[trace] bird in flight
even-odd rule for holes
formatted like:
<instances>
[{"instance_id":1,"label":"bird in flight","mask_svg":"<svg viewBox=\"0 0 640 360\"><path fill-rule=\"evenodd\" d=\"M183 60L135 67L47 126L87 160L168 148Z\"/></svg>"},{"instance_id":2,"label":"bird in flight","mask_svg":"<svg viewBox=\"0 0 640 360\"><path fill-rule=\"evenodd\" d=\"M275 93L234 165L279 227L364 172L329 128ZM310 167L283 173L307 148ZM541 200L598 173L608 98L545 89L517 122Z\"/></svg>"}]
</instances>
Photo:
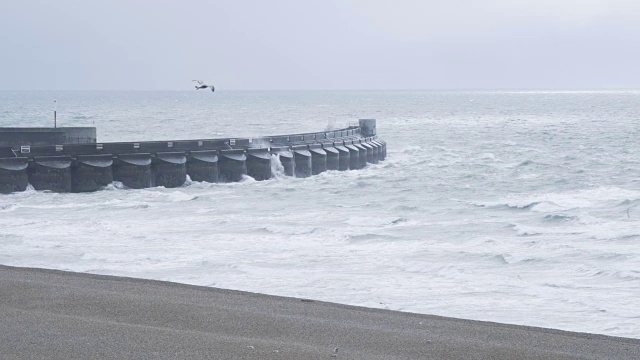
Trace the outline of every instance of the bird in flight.
<instances>
[{"instance_id":1,"label":"bird in flight","mask_svg":"<svg viewBox=\"0 0 640 360\"><path fill-rule=\"evenodd\" d=\"M203 82L204 81L198 80L193 80L191 81L195 81L199 84L195 86L195 88L196 90L210 88L213 93L215 90L215 89L213 85L208 85Z\"/></svg>"}]
</instances>

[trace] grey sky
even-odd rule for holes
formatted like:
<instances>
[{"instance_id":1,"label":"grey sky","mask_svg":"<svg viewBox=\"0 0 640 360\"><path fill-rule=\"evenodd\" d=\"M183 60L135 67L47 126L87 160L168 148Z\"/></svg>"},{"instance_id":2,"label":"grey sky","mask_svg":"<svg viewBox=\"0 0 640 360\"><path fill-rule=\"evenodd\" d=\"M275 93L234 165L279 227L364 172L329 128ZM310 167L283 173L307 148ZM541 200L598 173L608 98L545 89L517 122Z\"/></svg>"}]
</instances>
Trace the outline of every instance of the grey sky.
<instances>
[{"instance_id":1,"label":"grey sky","mask_svg":"<svg viewBox=\"0 0 640 360\"><path fill-rule=\"evenodd\" d=\"M0 0L0 90L54 89L177 90L192 88L191 79L210 81L219 89L405 89L516 88L521 89L640 88L640 2L633 0L489 0L481 1L459 0L440 1L422 0L267 0L170 1L116 0L105 1L71 0L42 1L26 0Z\"/></svg>"}]
</instances>

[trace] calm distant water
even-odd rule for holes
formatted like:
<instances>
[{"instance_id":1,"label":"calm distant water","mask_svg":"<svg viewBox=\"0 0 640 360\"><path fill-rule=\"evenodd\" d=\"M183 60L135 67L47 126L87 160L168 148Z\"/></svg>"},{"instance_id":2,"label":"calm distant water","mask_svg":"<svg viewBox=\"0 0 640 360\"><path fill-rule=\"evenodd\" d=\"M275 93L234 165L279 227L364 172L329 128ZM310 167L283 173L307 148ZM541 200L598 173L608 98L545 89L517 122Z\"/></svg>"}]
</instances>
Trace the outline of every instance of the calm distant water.
<instances>
[{"instance_id":1,"label":"calm distant water","mask_svg":"<svg viewBox=\"0 0 640 360\"><path fill-rule=\"evenodd\" d=\"M59 124L66 126L96 125L99 141L125 141L254 136L320 131L329 126L344 127L360 118L377 118L379 136L388 142L388 160L360 171L328 172L305 180L285 177L258 183L249 178L234 184L189 183L177 189L126 190L117 185L92 194L58 194L32 191L0 197L0 264L37 267L155 279L405 311L640 338L640 92L326 91L273 92L191 92L0 92L0 126L49 126L52 122L53 100L57 98Z\"/></svg>"}]
</instances>

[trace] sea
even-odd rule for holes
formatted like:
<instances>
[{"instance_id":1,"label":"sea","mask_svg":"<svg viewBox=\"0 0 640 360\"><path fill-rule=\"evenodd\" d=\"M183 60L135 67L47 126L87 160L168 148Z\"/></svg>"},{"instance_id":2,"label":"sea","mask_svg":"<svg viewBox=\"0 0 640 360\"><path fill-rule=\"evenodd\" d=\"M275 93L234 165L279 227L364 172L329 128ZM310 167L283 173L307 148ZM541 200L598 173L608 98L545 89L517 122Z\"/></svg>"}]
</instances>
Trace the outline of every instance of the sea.
<instances>
[{"instance_id":1,"label":"sea","mask_svg":"<svg viewBox=\"0 0 640 360\"><path fill-rule=\"evenodd\" d=\"M151 279L417 313L636 338L640 338L640 91L227 91L219 89L214 93L207 91L46 91L0 92L0 126L53 126L54 100L58 126L96 126L99 142L251 137L320 131L348 127L362 118L376 118L379 138L387 141L387 160L358 171L330 171L306 179L283 176L277 157L273 159L274 179L260 182L246 176L241 182L224 185L189 181L179 188L128 189L116 182L95 193L63 194L32 190L0 197L0 264Z\"/></svg>"}]
</instances>

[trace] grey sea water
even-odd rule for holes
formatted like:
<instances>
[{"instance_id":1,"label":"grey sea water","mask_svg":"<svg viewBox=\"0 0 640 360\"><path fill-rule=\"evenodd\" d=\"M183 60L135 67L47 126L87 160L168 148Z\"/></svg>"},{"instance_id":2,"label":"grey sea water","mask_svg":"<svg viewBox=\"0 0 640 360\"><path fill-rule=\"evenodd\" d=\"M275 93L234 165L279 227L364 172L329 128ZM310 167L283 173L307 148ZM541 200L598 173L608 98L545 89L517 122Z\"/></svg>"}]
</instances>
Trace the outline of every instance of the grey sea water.
<instances>
[{"instance_id":1,"label":"grey sea water","mask_svg":"<svg viewBox=\"0 0 640 360\"><path fill-rule=\"evenodd\" d=\"M379 136L388 142L388 160L360 171L328 172L305 180L281 176L258 183L249 178L234 184L188 183L178 189L123 190L117 183L100 192L85 194L60 194L30 191L0 197L0 264L37 267L155 279L413 312L640 338L640 91L535 92L531 91L400 91L192 92L0 92L0 126L50 126L54 99L58 102L58 123L64 126L97 125L99 141L157 140L271 135L316 131L347 126L361 118L377 118Z\"/></svg>"}]
</instances>

